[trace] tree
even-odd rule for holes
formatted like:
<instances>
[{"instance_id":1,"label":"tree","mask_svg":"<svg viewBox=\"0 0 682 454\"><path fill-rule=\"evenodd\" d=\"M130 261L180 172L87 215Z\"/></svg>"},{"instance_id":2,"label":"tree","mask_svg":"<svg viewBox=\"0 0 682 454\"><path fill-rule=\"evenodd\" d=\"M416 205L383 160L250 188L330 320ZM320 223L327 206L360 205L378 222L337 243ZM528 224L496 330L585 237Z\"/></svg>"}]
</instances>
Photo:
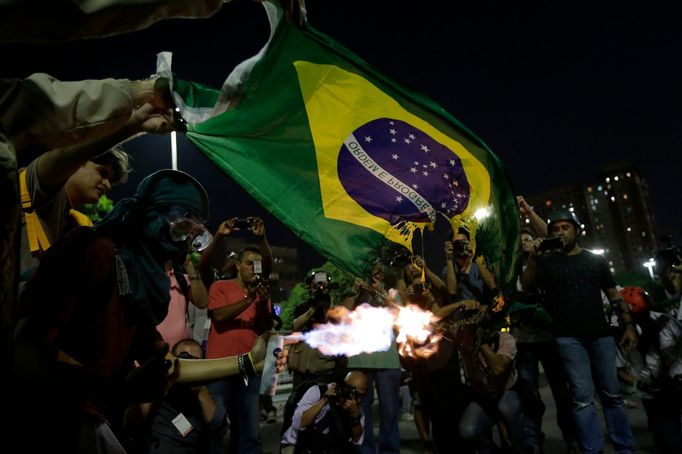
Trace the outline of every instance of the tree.
<instances>
[{"instance_id":1,"label":"tree","mask_svg":"<svg viewBox=\"0 0 682 454\"><path fill-rule=\"evenodd\" d=\"M102 195L96 204L87 204L81 205L79 210L84 214L90 218L93 223L102 220L113 209L114 205L113 201L106 196L107 195Z\"/></svg>"}]
</instances>

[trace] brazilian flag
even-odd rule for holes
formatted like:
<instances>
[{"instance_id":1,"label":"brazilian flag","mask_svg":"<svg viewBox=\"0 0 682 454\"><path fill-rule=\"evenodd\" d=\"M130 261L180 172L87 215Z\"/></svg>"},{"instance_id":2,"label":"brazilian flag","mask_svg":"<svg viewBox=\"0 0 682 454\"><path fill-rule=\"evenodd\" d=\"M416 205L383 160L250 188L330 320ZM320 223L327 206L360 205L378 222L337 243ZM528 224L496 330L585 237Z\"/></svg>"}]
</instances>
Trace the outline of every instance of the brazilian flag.
<instances>
[{"instance_id":1,"label":"brazilian flag","mask_svg":"<svg viewBox=\"0 0 682 454\"><path fill-rule=\"evenodd\" d=\"M298 235L339 267L365 278L373 262L387 249L403 246L411 250L414 233L440 220L458 228L461 224L469 227L482 255L503 284L509 284L515 279L519 246L517 206L503 165L484 143L435 102L400 85L378 71L349 50L307 24L300 27L288 22L276 4L264 2L272 27L270 38L259 54L237 66L220 90L174 78L175 101L188 125L187 137L209 158ZM158 73L171 75L169 54L160 54Z\"/></svg>"}]
</instances>

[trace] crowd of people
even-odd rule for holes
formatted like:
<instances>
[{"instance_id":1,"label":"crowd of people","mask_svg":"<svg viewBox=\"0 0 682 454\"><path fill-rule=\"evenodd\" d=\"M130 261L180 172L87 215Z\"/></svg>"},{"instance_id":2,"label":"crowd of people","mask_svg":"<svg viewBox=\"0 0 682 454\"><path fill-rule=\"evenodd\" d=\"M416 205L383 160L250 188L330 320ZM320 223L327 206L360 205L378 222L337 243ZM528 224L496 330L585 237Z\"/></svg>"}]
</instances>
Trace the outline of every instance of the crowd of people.
<instances>
[{"instance_id":1,"label":"crowd of people","mask_svg":"<svg viewBox=\"0 0 682 454\"><path fill-rule=\"evenodd\" d=\"M11 197L3 197L3 213L9 215L2 234L2 357L9 396L10 429L26 452L208 452L261 453L261 411L270 416L276 409L260 387L267 337L283 323L274 312L268 284L274 262L262 218L226 219L213 235L206 229L210 198L199 181L180 171L160 170L142 179L133 197L119 201L111 213L94 226L77 208L96 201L115 184L124 183L130 168L125 151L116 146L139 133L167 133L177 128L165 79L62 82L39 73L24 80L0 81L0 152L11 155L33 145L46 151L22 170L8 160L2 181ZM598 412L602 410L608 438L617 453L635 453L636 446L621 391L624 381L639 390L658 453L682 452L682 307L682 261L677 250L663 250L657 258L657 270L669 301L655 303L642 288L619 288L604 257L579 247L581 224L572 210L557 210L543 221L520 196L519 211L533 227L520 233L524 270L502 309L500 282L476 248L465 225L451 231L442 245L446 265L440 274L429 269L421 257L402 254L376 264L340 302L332 299L333 282L327 273L317 270L306 277L309 298L294 309L293 330L305 332L330 321L335 307L387 306L389 288L397 289L397 304L413 304L434 314L434 327L443 336L436 351L426 357L400 357L395 338L387 350L347 357L326 355L302 342L278 353L278 371L287 364L295 387L282 430L281 451L297 453L400 452L399 420L408 413L429 451L438 453L543 452L545 405L539 394L540 364L550 387L567 452L600 453L606 443ZM231 254L217 254L224 237L246 231L253 243ZM378 422L372 409L378 399Z\"/></svg>"}]
</instances>

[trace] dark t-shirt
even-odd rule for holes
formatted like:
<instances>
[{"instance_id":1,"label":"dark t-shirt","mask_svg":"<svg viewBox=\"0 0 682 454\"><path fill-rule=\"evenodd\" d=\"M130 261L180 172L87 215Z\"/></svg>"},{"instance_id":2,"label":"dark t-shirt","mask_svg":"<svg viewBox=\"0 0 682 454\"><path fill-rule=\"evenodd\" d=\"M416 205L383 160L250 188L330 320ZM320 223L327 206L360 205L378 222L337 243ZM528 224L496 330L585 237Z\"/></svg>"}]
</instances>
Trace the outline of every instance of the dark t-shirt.
<instances>
[{"instance_id":1,"label":"dark t-shirt","mask_svg":"<svg viewBox=\"0 0 682 454\"><path fill-rule=\"evenodd\" d=\"M548 312L552 318L555 337L569 337L592 338L607 336L611 334L609 325L604 312L601 292L616 286L607 262L602 256L583 250L579 254L571 256L559 253L554 253L541 257L537 265L537 284L544 294Z\"/></svg>"}]
</instances>

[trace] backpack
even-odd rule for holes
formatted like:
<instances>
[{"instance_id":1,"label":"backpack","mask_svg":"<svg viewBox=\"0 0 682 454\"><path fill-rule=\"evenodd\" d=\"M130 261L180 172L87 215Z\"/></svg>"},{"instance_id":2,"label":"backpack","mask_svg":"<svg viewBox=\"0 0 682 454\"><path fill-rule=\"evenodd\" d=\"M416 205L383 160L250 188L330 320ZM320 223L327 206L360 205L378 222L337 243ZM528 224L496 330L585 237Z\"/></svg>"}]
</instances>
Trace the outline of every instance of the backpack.
<instances>
[{"instance_id":1,"label":"backpack","mask_svg":"<svg viewBox=\"0 0 682 454\"><path fill-rule=\"evenodd\" d=\"M299 402L308 389L316 385L319 387L320 395L326 394L327 387L327 383L321 383L316 379L312 378L303 381L294 389L287 399L283 409L283 421L280 433L282 437L291 425L295 411Z\"/></svg>"}]
</instances>

